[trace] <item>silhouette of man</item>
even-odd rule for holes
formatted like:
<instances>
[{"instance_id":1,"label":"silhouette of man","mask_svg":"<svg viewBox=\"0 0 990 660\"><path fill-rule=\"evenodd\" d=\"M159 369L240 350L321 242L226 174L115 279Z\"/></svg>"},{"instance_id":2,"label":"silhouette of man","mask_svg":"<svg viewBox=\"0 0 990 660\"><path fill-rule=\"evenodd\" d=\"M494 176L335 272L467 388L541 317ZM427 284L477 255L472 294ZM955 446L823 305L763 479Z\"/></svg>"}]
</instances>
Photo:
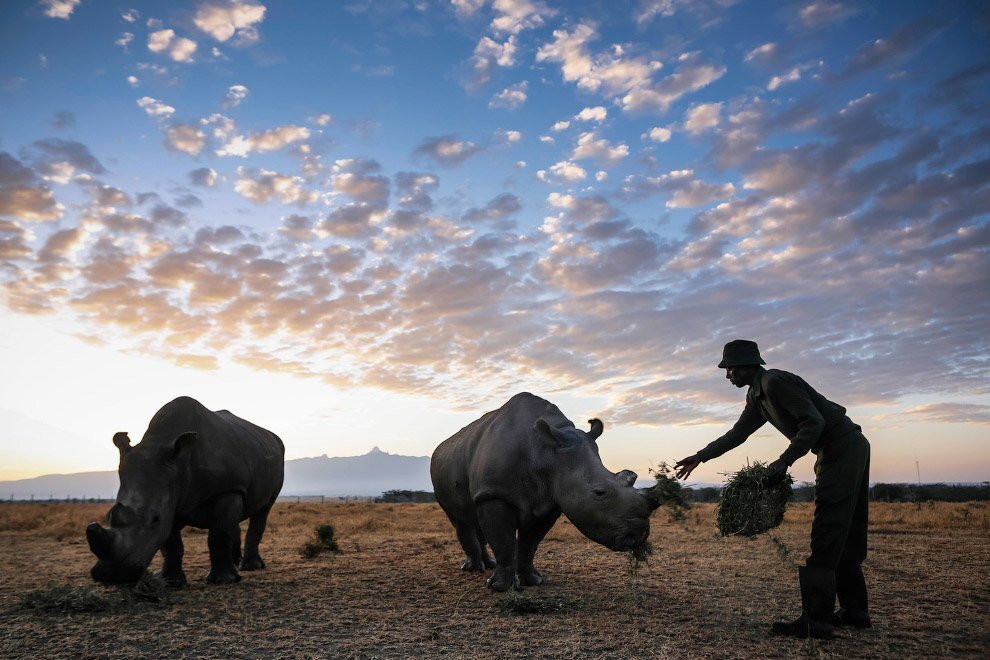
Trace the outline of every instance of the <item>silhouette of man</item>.
<instances>
[{"instance_id":1,"label":"silhouette of man","mask_svg":"<svg viewBox=\"0 0 990 660\"><path fill-rule=\"evenodd\" d=\"M748 340L735 340L726 344L718 367L726 369L726 378L738 388L748 387L745 407L738 421L729 431L695 454L676 462L677 476L685 480L697 466L738 446L768 421L790 440L790 444L777 460L769 464L775 482L783 479L789 466L810 451L817 455L814 514L811 532L810 553L804 567L798 568L803 613L794 621L773 623L772 631L777 634L799 637L831 638L834 625L847 625L859 628L871 628L867 604L867 590L861 566L867 552L870 445L858 426L849 419L843 407L825 398L798 376L785 371L765 368L756 343ZM841 607L833 612L836 596Z\"/></svg>"}]
</instances>

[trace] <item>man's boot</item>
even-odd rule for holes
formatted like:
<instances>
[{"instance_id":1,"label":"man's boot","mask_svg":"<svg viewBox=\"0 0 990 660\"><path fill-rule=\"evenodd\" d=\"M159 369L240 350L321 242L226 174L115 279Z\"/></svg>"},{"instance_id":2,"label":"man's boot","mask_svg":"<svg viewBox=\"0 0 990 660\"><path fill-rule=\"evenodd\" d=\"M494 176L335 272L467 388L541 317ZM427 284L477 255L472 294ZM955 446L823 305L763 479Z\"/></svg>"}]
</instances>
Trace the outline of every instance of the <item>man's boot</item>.
<instances>
[{"instance_id":1,"label":"man's boot","mask_svg":"<svg viewBox=\"0 0 990 660\"><path fill-rule=\"evenodd\" d=\"M835 573L830 570L805 566L799 568L799 579L802 601L802 615L792 622L777 622L772 625L772 633L802 638L832 639L833 627L832 621L836 590Z\"/></svg>"},{"instance_id":2,"label":"man's boot","mask_svg":"<svg viewBox=\"0 0 990 660\"><path fill-rule=\"evenodd\" d=\"M867 592L866 585L861 566L858 562L848 561L841 561L837 566L835 578L836 584L836 592L840 606L833 615L833 626L850 626L863 629L872 627L868 611Z\"/></svg>"}]
</instances>

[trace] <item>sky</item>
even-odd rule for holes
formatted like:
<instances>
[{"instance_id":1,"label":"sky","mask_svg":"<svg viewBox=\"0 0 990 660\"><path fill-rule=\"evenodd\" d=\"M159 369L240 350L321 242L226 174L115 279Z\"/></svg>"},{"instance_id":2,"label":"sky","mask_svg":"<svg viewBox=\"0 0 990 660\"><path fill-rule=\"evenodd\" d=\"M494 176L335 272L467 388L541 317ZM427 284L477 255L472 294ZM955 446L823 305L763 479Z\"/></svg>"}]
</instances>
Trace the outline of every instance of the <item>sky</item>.
<instances>
[{"instance_id":1,"label":"sky","mask_svg":"<svg viewBox=\"0 0 990 660\"><path fill-rule=\"evenodd\" d=\"M392 454L429 455L440 441L522 390L554 401L579 427L595 415L606 423L599 445L607 467L638 471L685 457L728 430L745 398L716 367L725 341L756 340L769 367L793 371L847 410L873 444L872 481L985 481L990 475L990 9L986 2L679 0L585 1L518 0L188 1L4 0L0 13L0 480L117 467L112 433L125 429L136 442L156 410L175 396L192 395L213 410L226 408L281 435L289 457L361 455L376 446ZM741 447L698 468L691 481L716 483L748 461L776 459L788 441L768 425ZM791 468L797 480L813 480L813 456Z\"/></svg>"}]
</instances>

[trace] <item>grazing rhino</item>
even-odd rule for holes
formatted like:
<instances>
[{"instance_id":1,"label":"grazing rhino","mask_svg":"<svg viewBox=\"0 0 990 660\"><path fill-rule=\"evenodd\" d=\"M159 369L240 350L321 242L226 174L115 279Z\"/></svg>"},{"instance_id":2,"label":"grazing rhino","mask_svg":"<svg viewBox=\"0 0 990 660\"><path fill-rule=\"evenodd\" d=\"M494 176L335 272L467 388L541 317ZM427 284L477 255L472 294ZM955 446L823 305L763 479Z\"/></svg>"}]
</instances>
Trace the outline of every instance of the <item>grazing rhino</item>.
<instances>
[{"instance_id":1,"label":"grazing rhino","mask_svg":"<svg viewBox=\"0 0 990 660\"><path fill-rule=\"evenodd\" d=\"M515 395L497 411L489 412L440 444L432 455L431 476L438 502L452 523L467 558L462 570L496 569L487 584L497 592L521 585L540 585L544 578L532 565L537 546L562 513L587 537L613 550L628 550L645 544L649 534L649 515L659 504L652 494L632 487L638 475L628 470L615 474L603 467L596 442L605 427L599 419L590 420L590 432L581 431L553 404L528 392ZM494 561L485 548L486 542L494 549Z\"/></svg>"},{"instance_id":2,"label":"grazing rhino","mask_svg":"<svg viewBox=\"0 0 990 660\"><path fill-rule=\"evenodd\" d=\"M165 559L160 576L173 587L187 583L182 567L183 547L180 530L186 525L207 529L211 568L206 581L225 585L241 580L239 570L256 570L266 566L258 551L268 514L283 485L284 445L277 435L223 410L212 412L190 397L180 397L163 406L151 420L141 442L132 448L126 432L115 433L113 440L120 453L119 473L120 486L116 502L108 514L109 528L94 522L85 529L89 546L98 559L90 573L95 580L111 583L132 582L140 577L160 548ZM250 517L242 558L239 522Z\"/></svg>"}]
</instances>

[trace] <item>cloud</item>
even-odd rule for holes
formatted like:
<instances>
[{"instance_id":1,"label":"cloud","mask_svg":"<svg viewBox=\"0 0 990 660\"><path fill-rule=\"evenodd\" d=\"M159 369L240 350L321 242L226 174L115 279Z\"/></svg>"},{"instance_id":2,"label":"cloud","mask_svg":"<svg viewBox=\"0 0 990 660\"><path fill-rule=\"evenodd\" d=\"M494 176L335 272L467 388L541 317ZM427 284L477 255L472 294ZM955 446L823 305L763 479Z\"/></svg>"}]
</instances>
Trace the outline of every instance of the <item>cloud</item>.
<instances>
[{"instance_id":1,"label":"cloud","mask_svg":"<svg viewBox=\"0 0 990 660\"><path fill-rule=\"evenodd\" d=\"M662 193L670 194L666 204L667 208L696 208L732 196L735 192L735 186L730 182L722 184L707 183L697 179L693 170L685 169L670 172L661 176L647 177L631 175L626 177L623 188L623 194L631 199L640 199Z\"/></svg>"},{"instance_id":2,"label":"cloud","mask_svg":"<svg viewBox=\"0 0 990 660\"><path fill-rule=\"evenodd\" d=\"M507 33L515 35L522 31L542 26L547 18L551 18L557 14L557 10L550 8L543 2L539 0L493 0L492 7L496 14L491 24L492 29L497 33Z\"/></svg>"},{"instance_id":3,"label":"cloud","mask_svg":"<svg viewBox=\"0 0 990 660\"><path fill-rule=\"evenodd\" d=\"M561 161L549 167L549 175L547 170L539 170L536 175L539 180L546 182L550 182L552 177L567 183L575 183L587 178L587 172L577 164L569 161Z\"/></svg>"},{"instance_id":4,"label":"cloud","mask_svg":"<svg viewBox=\"0 0 990 660\"><path fill-rule=\"evenodd\" d=\"M801 79L802 69L801 67L794 67L787 72L781 75L772 77L767 86L767 91L774 91L785 84L798 81Z\"/></svg>"},{"instance_id":5,"label":"cloud","mask_svg":"<svg viewBox=\"0 0 990 660\"><path fill-rule=\"evenodd\" d=\"M494 221L501 220L519 212L522 208L519 198L510 193L504 193L492 199L483 208L474 208L470 209L462 216L462 220L469 222L475 222Z\"/></svg>"},{"instance_id":6,"label":"cloud","mask_svg":"<svg viewBox=\"0 0 990 660\"><path fill-rule=\"evenodd\" d=\"M211 168L204 167L198 168L189 172L190 183L195 186L211 188L216 185L218 178L217 172Z\"/></svg>"},{"instance_id":7,"label":"cloud","mask_svg":"<svg viewBox=\"0 0 990 660\"><path fill-rule=\"evenodd\" d=\"M353 238L370 236L374 230L387 216L387 208L380 206L360 203L344 205L333 210L315 227L318 234L343 238Z\"/></svg>"},{"instance_id":8,"label":"cloud","mask_svg":"<svg viewBox=\"0 0 990 660\"><path fill-rule=\"evenodd\" d=\"M861 47L850 57L844 70L837 75L838 79L845 79L860 75L884 67L900 63L908 59L931 39L945 29L948 24L944 19L927 17L902 26L887 38L879 38Z\"/></svg>"},{"instance_id":9,"label":"cloud","mask_svg":"<svg viewBox=\"0 0 990 660\"><path fill-rule=\"evenodd\" d=\"M8 153L0 151L0 215L33 222L43 222L59 219L64 213L65 209L55 198L51 190L43 184L35 171ZM4 233L10 233L16 230L9 226ZM10 249L10 243L4 243L6 249Z\"/></svg>"},{"instance_id":10,"label":"cloud","mask_svg":"<svg viewBox=\"0 0 990 660\"><path fill-rule=\"evenodd\" d=\"M201 30L220 42L226 42L233 38L235 43L239 45L254 43L260 38L256 27L265 19L266 7L259 3L242 0L208 1L199 5L193 20L194 24Z\"/></svg>"},{"instance_id":11,"label":"cloud","mask_svg":"<svg viewBox=\"0 0 990 660\"><path fill-rule=\"evenodd\" d=\"M651 111L661 113L666 112L672 104L687 94L700 90L723 76L727 69L723 66L692 62L682 58L685 63L674 73L664 78L652 86L631 89L621 100L623 108L632 111Z\"/></svg>"},{"instance_id":12,"label":"cloud","mask_svg":"<svg viewBox=\"0 0 990 660\"><path fill-rule=\"evenodd\" d=\"M616 164L629 155L629 147L623 143L613 146L607 140L598 138L596 132L590 131L581 134L578 138L577 143L570 157L571 160L594 159L606 165L611 166Z\"/></svg>"},{"instance_id":13,"label":"cloud","mask_svg":"<svg viewBox=\"0 0 990 660\"><path fill-rule=\"evenodd\" d=\"M472 89L476 89L487 83L491 78L492 72L496 66L505 67L512 67L516 62L516 56L518 48L517 38L513 35L508 38L504 43L500 43L489 37L485 36L481 38L475 48L471 59L473 67L473 75L468 86Z\"/></svg>"},{"instance_id":14,"label":"cloud","mask_svg":"<svg viewBox=\"0 0 990 660\"><path fill-rule=\"evenodd\" d=\"M562 121L555 122L551 128L551 130L555 132L559 132L565 130L570 127L570 122L562 120Z\"/></svg>"},{"instance_id":15,"label":"cloud","mask_svg":"<svg viewBox=\"0 0 990 660\"><path fill-rule=\"evenodd\" d=\"M61 130L73 127L76 123L76 116L73 112L65 111L60 111L55 113L51 123L52 127L58 130Z\"/></svg>"},{"instance_id":16,"label":"cloud","mask_svg":"<svg viewBox=\"0 0 990 660\"><path fill-rule=\"evenodd\" d=\"M580 121L587 122L591 121L600 122L604 121L607 115L607 110L601 106L597 106L595 107L587 107L581 110L574 118L575 120Z\"/></svg>"},{"instance_id":17,"label":"cloud","mask_svg":"<svg viewBox=\"0 0 990 660\"><path fill-rule=\"evenodd\" d=\"M194 156L198 155L203 149L206 143L206 133L196 125L179 123L164 127L164 144L169 150L181 152Z\"/></svg>"},{"instance_id":18,"label":"cloud","mask_svg":"<svg viewBox=\"0 0 990 660\"><path fill-rule=\"evenodd\" d=\"M685 113L683 128L689 133L696 135L717 127L720 121L720 115L723 104L720 102L694 105Z\"/></svg>"},{"instance_id":19,"label":"cloud","mask_svg":"<svg viewBox=\"0 0 990 660\"><path fill-rule=\"evenodd\" d=\"M774 42L768 42L752 49L745 54L744 61L749 62L760 62L762 63L775 61L780 52L779 46Z\"/></svg>"},{"instance_id":20,"label":"cloud","mask_svg":"<svg viewBox=\"0 0 990 660\"><path fill-rule=\"evenodd\" d=\"M330 125L333 119L331 114L327 113L321 113L323 114L316 115L310 118L310 121L318 126L325 127Z\"/></svg>"},{"instance_id":21,"label":"cloud","mask_svg":"<svg viewBox=\"0 0 990 660\"><path fill-rule=\"evenodd\" d=\"M314 202L319 198L317 193L303 188L303 180L299 177L283 175L271 170L238 167L234 190L246 198L258 204L266 203L276 199L285 204L293 204L301 206Z\"/></svg>"},{"instance_id":22,"label":"cloud","mask_svg":"<svg viewBox=\"0 0 990 660\"><path fill-rule=\"evenodd\" d=\"M153 98L145 95L137 100L137 105L145 111L149 116L157 118L166 118L175 113L175 108Z\"/></svg>"},{"instance_id":23,"label":"cloud","mask_svg":"<svg viewBox=\"0 0 990 660\"><path fill-rule=\"evenodd\" d=\"M311 133L308 128L292 125L284 126L256 133L251 133L246 136L240 135L230 135L232 125L221 121L220 125L215 129L226 141L214 152L220 156L236 156L245 157L254 152L266 152L278 150L292 144L309 138Z\"/></svg>"},{"instance_id":24,"label":"cloud","mask_svg":"<svg viewBox=\"0 0 990 660\"><path fill-rule=\"evenodd\" d=\"M394 178L399 205L405 209L417 212L426 212L433 208L433 201L430 194L439 188L439 178L435 174L399 171Z\"/></svg>"},{"instance_id":25,"label":"cloud","mask_svg":"<svg viewBox=\"0 0 990 660\"><path fill-rule=\"evenodd\" d=\"M990 406L979 404L949 403L939 403L937 404L925 404L913 407L905 411L905 414L930 422L942 423L990 425Z\"/></svg>"},{"instance_id":26,"label":"cloud","mask_svg":"<svg viewBox=\"0 0 990 660\"><path fill-rule=\"evenodd\" d=\"M248 88L242 85L233 85L228 88L224 98L224 106L228 108L237 107L248 96L249 92Z\"/></svg>"},{"instance_id":27,"label":"cloud","mask_svg":"<svg viewBox=\"0 0 990 660\"><path fill-rule=\"evenodd\" d=\"M500 129L495 130L494 136L495 140L508 145L520 142L522 139L522 132L515 130Z\"/></svg>"},{"instance_id":28,"label":"cloud","mask_svg":"<svg viewBox=\"0 0 990 660\"><path fill-rule=\"evenodd\" d=\"M460 140L455 134L425 139L413 152L413 156L423 156L431 159L445 167L452 167L460 165L467 159L481 151L473 142Z\"/></svg>"},{"instance_id":29,"label":"cloud","mask_svg":"<svg viewBox=\"0 0 990 660\"><path fill-rule=\"evenodd\" d=\"M801 24L807 28L817 28L837 22L855 13L856 9L843 2L832 2L825 0L817 0L806 5L799 10L798 15Z\"/></svg>"},{"instance_id":30,"label":"cloud","mask_svg":"<svg viewBox=\"0 0 990 660\"><path fill-rule=\"evenodd\" d=\"M380 206L384 206L388 202L390 186L390 179L379 174L381 167L376 161L354 159L337 160L333 167L334 174L331 178L331 188L336 193L348 196L358 201Z\"/></svg>"},{"instance_id":31,"label":"cloud","mask_svg":"<svg viewBox=\"0 0 990 660\"><path fill-rule=\"evenodd\" d=\"M40 4L45 15L52 18L56 18L68 20L75 9L79 5L81 0L40 0Z\"/></svg>"},{"instance_id":32,"label":"cloud","mask_svg":"<svg viewBox=\"0 0 990 660\"><path fill-rule=\"evenodd\" d=\"M175 31L170 29L162 29L149 34L148 43L148 48L151 52L167 54L173 61L187 63L191 61L198 47L195 41L182 37L177 37Z\"/></svg>"},{"instance_id":33,"label":"cloud","mask_svg":"<svg viewBox=\"0 0 990 660\"><path fill-rule=\"evenodd\" d=\"M587 45L599 38L596 24L585 21L571 31L557 29L553 33L554 41L541 47L536 56L537 62L549 61L560 63L564 81L575 82L580 89L591 92L599 92L608 97L612 97L648 86L654 73L662 68L662 63L641 57L626 57L623 48L617 47L610 52L592 55Z\"/></svg>"},{"instance_id":34,"label":"cloud","mask_svg":"<svg viewBox=\"0 0 990 660\"><path fill-rule=\"evenodd\" d=\"M643 137L655 142L661 143L668 142L672 136L672 132L669 128L663 127L652 127Z\"/></svg>"},{"instance_id":35,"label":"cloud","mask_svg":"<svg viewBox=\"0 0 990 660\"><path fill-rule=\"evenodd\" d=\"M489 108L500 108L515 109L521 106L526 101L527 97L526 91L528 84L525 80L500 91L494 96L489 103Z\"/></svg>"}]
</instances>

